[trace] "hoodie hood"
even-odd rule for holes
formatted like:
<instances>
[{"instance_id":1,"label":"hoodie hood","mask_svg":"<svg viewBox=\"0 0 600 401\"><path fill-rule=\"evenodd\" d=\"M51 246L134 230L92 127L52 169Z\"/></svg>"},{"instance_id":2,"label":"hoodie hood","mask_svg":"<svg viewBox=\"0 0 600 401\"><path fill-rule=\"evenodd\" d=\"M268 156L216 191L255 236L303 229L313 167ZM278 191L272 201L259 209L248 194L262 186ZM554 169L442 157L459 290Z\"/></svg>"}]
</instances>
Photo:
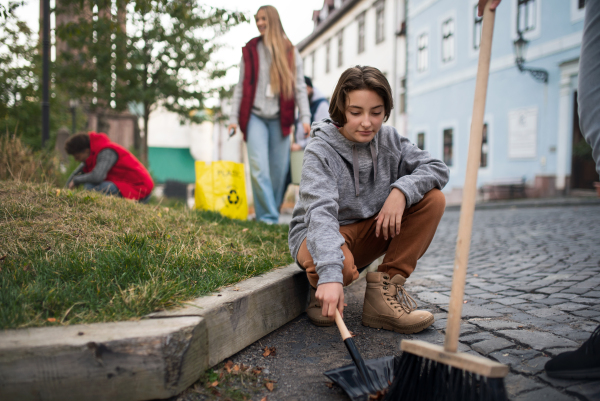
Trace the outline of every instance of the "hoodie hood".
<instances>
[{"instance_id":1,"label":"hoodie hood","mask_svg":"<svg viewBox=\"0 0 600 401\"><path fill-rule=\"evenodd\" d=\"M349 140L340 133L334 122L330 119L323 119L312 124L310 134L311 138L319 138L323 140L328 144L341 156L344 161L352 166L353 175L355 187L355 193L358 198L360 191L359 179L360 171L360 165L364 163L364 159L368 157L373 166L374 177L373 178L375 182L377 178L378 136L379 131L369 143L358 143Z\"/></svg>"}]
</instances>

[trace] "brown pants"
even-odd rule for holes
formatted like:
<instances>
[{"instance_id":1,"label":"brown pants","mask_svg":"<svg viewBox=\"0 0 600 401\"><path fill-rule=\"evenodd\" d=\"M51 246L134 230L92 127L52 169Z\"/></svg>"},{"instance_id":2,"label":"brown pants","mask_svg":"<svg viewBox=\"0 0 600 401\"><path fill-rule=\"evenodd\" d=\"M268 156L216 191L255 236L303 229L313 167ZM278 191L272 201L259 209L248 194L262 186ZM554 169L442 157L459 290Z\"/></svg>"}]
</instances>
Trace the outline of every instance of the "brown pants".
<instances>
[{"instance_id":1,"label":"brown pants","mask_svg":"<svg viewBox=\"0 0 600 401\"><path fill-rule=\"evenodd\" d=\"M341 247L345 258L342 271L344 286L348 285L359 277L358 268L364 268L385 253L384 261L378 268L378 272L387 272L392 278L396 273L408 278L415 268L418 260L428 249L445 209L445 197L440 190L434 189L425 195L421 201L404 211L399 235L385 240L381 231L379 237L375 237L376 221L374 217L340 227L340 232L346 243ZM306 272L311 285L316 289L318 281L318 276L313 259L308 250L305 238L297 254L297 261Z\"/></svg>"}]
</instances>

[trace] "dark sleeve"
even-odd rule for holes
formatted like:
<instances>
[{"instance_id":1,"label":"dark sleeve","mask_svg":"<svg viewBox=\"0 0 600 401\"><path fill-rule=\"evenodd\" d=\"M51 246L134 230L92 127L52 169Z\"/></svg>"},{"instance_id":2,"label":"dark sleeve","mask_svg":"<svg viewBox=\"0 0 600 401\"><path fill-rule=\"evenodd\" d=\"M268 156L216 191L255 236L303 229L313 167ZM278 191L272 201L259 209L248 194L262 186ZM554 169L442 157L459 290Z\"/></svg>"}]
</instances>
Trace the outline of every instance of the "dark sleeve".
<instances>
[{"instance_id":1,"label":"dark sleeve","mask_svg":"<svg viewBox=\"0 0 600 401\"><path fill-rule=\"evenodd\" d=\"M117 153L111 149L104 149L97 155L96 165L92 171L86 174L75 176L73 179L74 184L78 185L84 183L99 184L104 181L108 173L118 159Z\"/></svg>"}]
</instances>

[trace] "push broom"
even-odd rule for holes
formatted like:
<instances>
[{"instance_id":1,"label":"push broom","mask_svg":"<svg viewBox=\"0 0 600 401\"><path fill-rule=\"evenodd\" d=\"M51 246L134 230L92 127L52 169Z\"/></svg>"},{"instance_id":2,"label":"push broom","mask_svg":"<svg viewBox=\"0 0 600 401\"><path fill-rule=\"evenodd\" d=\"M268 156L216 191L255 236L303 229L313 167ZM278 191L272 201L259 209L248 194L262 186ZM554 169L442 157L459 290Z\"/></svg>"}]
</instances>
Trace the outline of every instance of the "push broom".
<instances>
[{"instance_id":1,"label":"push broom","mask_svg":"<svg viewBox=\"0 0 600 401\"><path fill-rule=\"evenodd\" d=\"M433 345L423 341L411 340L403 340L400 347L403 353L394 373L394 380L388 390L385 400L408 400L412 401L429 400L441 401L448 400L483 400L494 401L507 400L503 379L508 373L508 367L485 358L464 353L457 352L467 267L475 205L477 175L479 166L485 105L489 71L495 12L489 9L490 0L484 10L470 137L466 175L464 187L454 265L454 269L444 346Z\"/></svg>"}]
</instances>

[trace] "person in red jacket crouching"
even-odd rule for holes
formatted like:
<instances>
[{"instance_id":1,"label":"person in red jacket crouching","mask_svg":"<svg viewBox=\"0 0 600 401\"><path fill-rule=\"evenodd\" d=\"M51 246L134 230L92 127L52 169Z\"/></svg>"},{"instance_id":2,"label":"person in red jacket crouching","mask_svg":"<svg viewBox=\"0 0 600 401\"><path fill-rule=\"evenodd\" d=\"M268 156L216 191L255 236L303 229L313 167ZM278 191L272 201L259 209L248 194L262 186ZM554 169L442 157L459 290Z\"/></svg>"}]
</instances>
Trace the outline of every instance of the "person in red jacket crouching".
<instances>
[{"instance_id":1,"label":"person in red jacket crouching","mask_svg":"<svg viewBox=\"0 0 600 401\"><path fill-rule=\"evenodd\" d=\"M75 134L66 141L65 146L66 152L74 157L77 161L81 162L79 169L83 174L73 176L72 180L68 184L69 188L73 188L78 185L83 185L85 189L136 200L144 202L148 200L154 185L153 181L148 171L134 155L123 147L110 141L107 134L91 132Z\"/></svg>"}]
</instances>

